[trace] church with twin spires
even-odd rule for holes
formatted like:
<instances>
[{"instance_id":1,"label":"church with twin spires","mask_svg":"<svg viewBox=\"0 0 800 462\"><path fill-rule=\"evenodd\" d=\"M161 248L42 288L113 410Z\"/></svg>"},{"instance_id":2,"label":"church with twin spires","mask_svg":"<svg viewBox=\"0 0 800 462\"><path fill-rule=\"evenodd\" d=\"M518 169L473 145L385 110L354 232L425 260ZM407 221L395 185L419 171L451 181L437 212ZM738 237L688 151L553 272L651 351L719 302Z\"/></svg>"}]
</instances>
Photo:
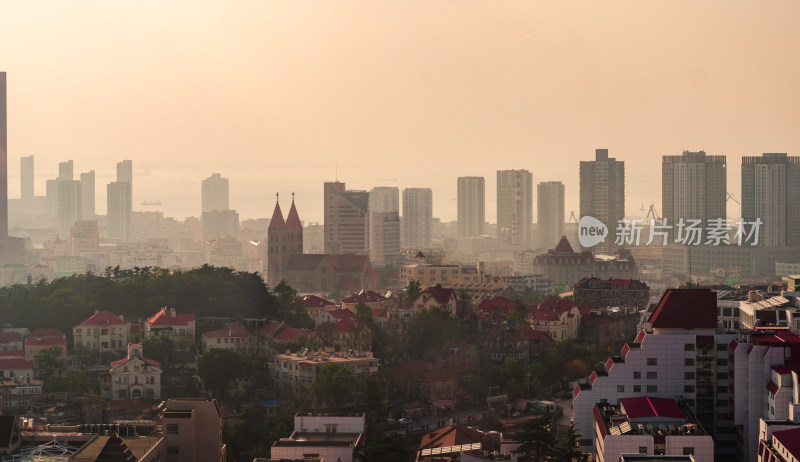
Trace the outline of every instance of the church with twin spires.
<instances>
[{"instance_id":1,"label":"church with twin spires","mask_svg":"<svg viewBox=\"0 0 800 462\"><path fill-rule=\"evenodd\" d=\"M346 293L356 292L362 289L377 290L378 276L366 255L342 254L303 254L303 227L293 198L289 212L285 220L278 199L268 228L267 251L267 284L273 288L283 280L300 293L331 293L335 292Z\"/></svg>"}]
</instances>

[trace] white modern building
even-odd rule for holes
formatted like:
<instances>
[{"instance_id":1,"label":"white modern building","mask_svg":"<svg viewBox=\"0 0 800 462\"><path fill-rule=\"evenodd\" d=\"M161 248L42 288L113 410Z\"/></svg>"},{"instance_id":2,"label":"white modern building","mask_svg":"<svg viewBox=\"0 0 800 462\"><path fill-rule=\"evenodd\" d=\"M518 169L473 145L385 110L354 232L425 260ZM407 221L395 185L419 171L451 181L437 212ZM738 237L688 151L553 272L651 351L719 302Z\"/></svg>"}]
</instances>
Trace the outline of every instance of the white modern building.
<instances>
[{"instance_id":1,"label":"white modern building","mask_svg":"<svg viewBox=\"0 0 800 462\"><path fill-rule=\"evenodd\" d=\"M272 445L270 458L275 459L299 460L318 459L329 461L352 462L356 459L357 448L365 442L365 414L324 414L298 413L294 418L294 431L290 437L280 439Z\"/></svg>"}]
</instances>

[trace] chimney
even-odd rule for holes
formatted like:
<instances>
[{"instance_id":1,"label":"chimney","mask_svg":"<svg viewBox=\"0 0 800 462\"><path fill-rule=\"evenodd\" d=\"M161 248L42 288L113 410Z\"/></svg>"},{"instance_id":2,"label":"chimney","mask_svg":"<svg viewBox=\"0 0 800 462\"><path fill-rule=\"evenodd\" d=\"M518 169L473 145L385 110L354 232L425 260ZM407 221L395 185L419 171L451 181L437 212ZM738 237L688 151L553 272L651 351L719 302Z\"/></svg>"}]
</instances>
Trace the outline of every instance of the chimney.
<instances>
[{"instance_id":1,"label":"chimney","mask_svg":"<svg viewBox=\"0 0 800 462\"><path fill-rule=\"evenodd\" d=\"M177 315L176 316L176 311L174 307L172 307L171 309L170 307L170 312L172 317L176 317Z\"/></svg>"}]
</instances>

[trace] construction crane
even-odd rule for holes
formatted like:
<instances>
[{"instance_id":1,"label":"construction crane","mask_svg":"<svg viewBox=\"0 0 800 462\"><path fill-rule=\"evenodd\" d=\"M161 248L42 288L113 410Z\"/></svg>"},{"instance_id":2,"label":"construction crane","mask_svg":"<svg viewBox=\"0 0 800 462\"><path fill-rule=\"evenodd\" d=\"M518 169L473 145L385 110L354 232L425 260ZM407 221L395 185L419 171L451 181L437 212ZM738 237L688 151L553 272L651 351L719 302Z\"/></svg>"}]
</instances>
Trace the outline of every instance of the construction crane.
<instances>
[{"instance_id":1,"label":"construction crane","mask_svg":"<svg viewBox=\"0 0 800 462\"><path fill-rule=\"evenodd\" d=\"M577 224L579 220L577 218L574 211L571 211L570 214L569 221Z\"/></svg>"},{"instance_id":2,"label":"construction crane","mask_svg":"<svg viewBox=\"0 0 800 462\"><path fill-rule=\"evenodd\" d=\"M732 200L737 204L741 206L741 203L739 202L734 194L729 192L728 194L727 192L726 203L728 200Z\"/></svg>"},{"instance_id":3,"label":"construction crane","mask_svg":"<svg viewBox=\"0 0 800 462\"><path fill-rule=\"evenodd\" d=\"M650 218L654 220L658 221L662 220L656 209L654 205L655 204L651 204L647 213L646 218Z\"/></svg>"}]
</instances>

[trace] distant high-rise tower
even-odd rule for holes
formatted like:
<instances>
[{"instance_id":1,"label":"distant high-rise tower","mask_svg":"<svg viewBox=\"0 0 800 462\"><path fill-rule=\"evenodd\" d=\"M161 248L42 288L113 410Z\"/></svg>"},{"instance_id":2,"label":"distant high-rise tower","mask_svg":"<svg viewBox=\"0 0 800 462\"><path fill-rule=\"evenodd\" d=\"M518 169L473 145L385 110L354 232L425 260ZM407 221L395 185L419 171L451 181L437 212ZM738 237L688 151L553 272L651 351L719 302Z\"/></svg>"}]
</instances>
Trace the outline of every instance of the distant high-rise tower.
<instances>
[{"instance_id":1,"label":"distant high-rise tower","mask_svg":"<svg viewBox=\"0 0 800 462\"><path fill-rule=\"evenodd\" d=\"M432 211L432 190L429 188L407 188L403 190L403 213L402 218L403 242L403 246L408 248L425 247L430 247L432 240L432 224L433 220Z\"/></svg>"},{"instance_id":2,"label":"distant high-rise tower","mask_svg":"<svg viewBox=\"0 0 800 462\"><path fill-rule=\"evenodd\" d=\"M21 197L23 204L31 205L34 199L34 155L25 156L20 158L21 178Z\"/></svg>"},{"instance_id":3,"label":"distant high-rise tower","mask_svg":"<svg viewBox=\"0 0 800 462\"><path fill-rule=\"evenodd\" d=\"M369 253L370 261L375 264L384 265L396 264L399 260L400 250L399 187L376 187L369 191L369 199L368 203L370 236L369 241L370 249Z\"/></svg>"},{"instance_id":4,"label":"distant high-rise tower","mask_svg":"<svg viewBox=\"0 0 800 462\"><path fill-rule=\"evenodd\" d=\"M538 238L539 246L550 249L555 248L561 238L564 234L565 210L565 188L564 184L558 181L552 181L548 182L542 182L537 185L537 220Z\"/></svg>"},{"instance_id":5,"label":"distant high-rise tower","mask_svg":"<svg viewBox=\"0 0 800 462\"><path fill-rule=\"evenodd\" d=\"M74 180L64 180L58 182L58 198L59 202L58 206L59 228L58 234L61 239L68 239L70 236L70 231L76 221L80 220L82 216L81 192L81 182Z\"/></svg>"},{"instance_id":6,"label":"distant high-rise tower","mask_svg":"<svg viewBox=\"0 0 800 462\"><path fill-rule=\"evenodd\" d=\"M7 168L7 117L6 76L6 72L0 72L0 245L4 245L4 241L8 236L8 200L7 177L8 173ZM1 265L6 262L0 262Z\"/></svg>"},{"instance_id":7,"label":"distant high-rise tower","mask_svg":"<svg viewBox=\"0 0 800 462\"><path fill-rule=\"evenodd\" d=\"M239 224L239 214L234 210L212 210L214 211L202 212L203 239L207 241L216 239L224 235L230 236L234 238L238 238Z\"/></svg>"},{"instance_id":8,"label":"distant high-rise tower","mask_svg":"<svg viewBox=\"0 0 800 462\"><path fill-rule=\"evenodd\" d=\"M763 222L760 232L759 243L764 246L800 246L800 209L795 202L800 196L800 156L789 156L785 153L765 153L761 157L753 156L742 157L742 191L741 196L742 218L750 223L759 218Z\"/></svg>"},{"instance_id":9,"label":"distant high-rise tower","mask_svg":"<svg viewBox=\"0 0 800 462\"><path fill-rule=\"evenodd\" d=\"M131 236L132 190L132 160L124 160L121 162L117 163L117 181L108 184L107 189L107 208L108 230L109 238L121 240L123 242L130 242Z\"/></svg>"},{"instance_id":10,"label":"distant high-rise tower","mask_svg":"<svg viewBox=\"0 0 800 462\"><path fill-rule=\"evenodd\" d=\"M223 178L218 172L202 181L202 212L229 210L229 182L228 178Z\"/></svg>"},{"instance_id":11,"label":"distant high-rise tower","mask_svg":"<svg viewBox=\"0 0 800 462\"><path fill-rule=\"evenodd\" d=\"M24 240L8 236L8 200L7 177L8 173L7 166L7 111L6 88L6 72L0 72L0 266L11 264L24 264Z\"/></svg>"},{"instance_id":12,"label":"distant high-rise tower","mask_svg":"<svg viewBox=\"0 0 800 462\"><path fill-rule=\"evenodd\" d=\"M365 191L349 191L345 189L345 183L336 181L324 183L324 207L325 253L332 254L345 254L349 253L367 255L369 251L369 194Z\"/></svg>"},{"instance_id":13,"label":"distant high-rise tower","mask_svg":"<svg viewBox=\"0 0 800 462\"><path fill-rule=\"evenodd\" d=\"M599 253L609 253L616 247L612 238L619 221L625 218L625 169L624 162L608 157L608 149L596 149L596 159L592 161L581 161L579 173L580 177L580 194L579 198L580 216L591 216L600 220L609 228L610 237L592 249Z\"/></svg>"},{"instance_id":14,"label":"distant high-rise tower","mask_svg":"<svg viewBox=\"0 0 800 462\"><path fill-rule=\"evenodd\" d=\"M497 175L497 225L498 237L509 243L527 246L532 242L532 225L533 219L532 215L533 191L532 174L527 170L498 170Z\"/></svg>"},{"instance_id":15,"label":"distant high-rise tower","mask_svg":"<svg viewBox=\"0 0 800 462\"><path fill-rule=\"evenodd\" d=\"M95 220L95 171L91 169L91 171L80 174L81 196L81 219L86 220Z\"/></svg>"},{"instance_id":16,"label":"distant high-rise tower","mask_svg":"<svg viewBox=\"0 0 800 462\"><path fill-rule=\"evenodd\" d=\"M371 213L381 213L394 212L399 213L399 188L395 187L375 187L369 191L369 209Z\"/></svg>"},{"instance_id":17,"label":"distant high-rise tower","mask_svg":"<svg viewBox=\"0 0 800 462\"><path fill-rule=\"evenodd\" d=\"M132 173L133 173L131 160L123 160L117 164L117 182L123 182L132 183Z\"/></svg>"},{"instance_id":18,"label":"distant high-rise tower","mask_svg":"<svg viewBox=\"0 0 800 462\"><path fill-rule=\"evenodd\" d=\"M726 181L726 159L725 155L708 156L704 151L694 152L685 151L679 156L663 156L662 167L662 216L666 219L669 226L676 226L679 220L697 219L702 220L702 228L707 227L709 219L726 218L726 202L727 198Z\"/></svg>"},{"instance_id":19,"label":"distant high-rise tower","mask_svg":"<svg viewBox=\"0 0 800 462\"><path fill-rule=\"evenodd\" d=\"M74 180L74 165L72 160L67 161L59 163L59 172L58 181L70 181Z\"/></svg>"},{"instance_id":20,"label":"distant high-rise tower","mask_svg":"<svg viewBox=\"0 0 800 462\"><path fill-rule=\"evenodd\" d=\"M482 235L484 231L485 215L485 179L482 177L459 177L457 180L457 207L458 233L459 237L473 237Z\"/></svg>"}]
</instances>

